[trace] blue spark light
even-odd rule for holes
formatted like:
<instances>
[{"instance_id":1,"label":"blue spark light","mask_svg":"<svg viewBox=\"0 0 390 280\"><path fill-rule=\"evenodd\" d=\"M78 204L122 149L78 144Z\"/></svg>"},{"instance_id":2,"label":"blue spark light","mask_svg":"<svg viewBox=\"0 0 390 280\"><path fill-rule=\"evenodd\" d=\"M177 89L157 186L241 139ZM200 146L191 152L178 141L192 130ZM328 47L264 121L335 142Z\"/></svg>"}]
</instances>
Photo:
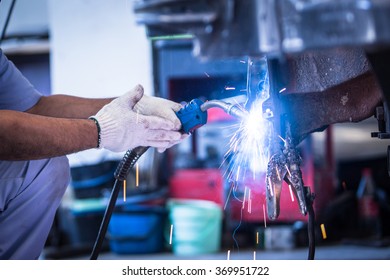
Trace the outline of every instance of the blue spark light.
<instances>
[{"instance_id":1,"label":"blue spark light","mask_svg":"<svg viewBox=\"0 0 390 280\"><path fill-rule=\"evenodd\" d=\"M256 174L266 171L269 155L269 149L268 149L270 125L269 121L262 117L262 100L256 100L252 105L252 107L247 117L241 121L238 129L230 141L230 147L226 155L229 159L228 178L237 182L244 178L250 174L255 178Z\"/></svg>"},{"instance_id":2,"label":"blue spark light","mask_svg":"<svg viewBox=\"0 0 390 280\"><path fill-rule=\"evenodd\" d=\"M249 113L240 123L235 133L231 139L229 149L225 156L228 167L226 173L228 179L237 182L243 181L247 176L251 176L255 179L257 175L266 172L269 156L269 145L271 130L271 123L264 117L262 104L269 96L269 85L266 61L264 58L248 58L248 73L247 82L248 98L251 98Z\"/></svg>"}]
</instances>

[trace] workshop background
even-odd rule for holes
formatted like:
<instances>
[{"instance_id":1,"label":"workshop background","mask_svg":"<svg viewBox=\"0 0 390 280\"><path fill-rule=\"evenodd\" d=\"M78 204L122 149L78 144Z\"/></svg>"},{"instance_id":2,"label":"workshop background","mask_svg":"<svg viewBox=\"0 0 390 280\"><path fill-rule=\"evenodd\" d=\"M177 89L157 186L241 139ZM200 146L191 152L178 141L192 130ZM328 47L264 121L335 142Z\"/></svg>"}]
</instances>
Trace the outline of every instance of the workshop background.
<instances>
[{"instance_id":1,"label":"workshop background","mask_svg":"<svg viewBox=\"0 0 390 280\"><path fill-rule=\"evenodd\" d=\"M232 188L225 175L224 156L229 148L229 142L237 127L237 121L220 110L210 110L208 123L183 142L162 154L150 149L130 173L126 181L126 200L122 190L99 259L306 259L308 250L307 217L300 213L296 201L291 200L288 186L283 188L280 218L274 221L265 220L264 205L265 194L264 179L249 180L232 195L228 194ZM17 0L1 45L3 50L38 90L47 95L62 93L86 97L109 97L121 95L138 83L143 84L146 93L151 93L180 102L187 102L194 98L209 99L240 98L247 85L247 58L200 60L192 55L193 44L191 40L148 40L144 27L136 24L131 1L77 0L58 1L52 0ZM306 183L317 195L314 203L316 215L316 259L390 259L390 181L387 172L387 151L388 141L371 138L371 133L378 130L376 118L372 117L362 122L332 125L323 132L313 133L299 145L303 160L302 171ZM91 150L69 155L72 179L57 215L41 259L87 259L92 250L114 181L113 173L123 155L102 150ZM2 0L0 6L0 26L2 29L13 0ZM363 203L370 203L369 213L358 210Z\"/></svg>"}]
</instances>

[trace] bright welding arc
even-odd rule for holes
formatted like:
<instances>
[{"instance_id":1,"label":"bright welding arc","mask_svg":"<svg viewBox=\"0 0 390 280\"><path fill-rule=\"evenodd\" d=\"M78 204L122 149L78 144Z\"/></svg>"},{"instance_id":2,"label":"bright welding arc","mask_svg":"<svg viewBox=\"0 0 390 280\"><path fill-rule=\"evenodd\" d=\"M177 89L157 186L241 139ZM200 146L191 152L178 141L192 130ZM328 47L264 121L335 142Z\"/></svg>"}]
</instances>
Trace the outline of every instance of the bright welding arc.
<instances>
[{"instance_id":1,"label":"bright welding arc","mask_svg":"<svg viewBox=\"0 0 390 280\"><path fill-rule=\"evenodd\" d=\"M251 109L247 115L242 119L238 129L231 139L229 149L225 156L228 162L228 179L235 181L239 181L247 176L247 171L251 172L255 179L256 174L266 171L269 154L268 146L270 126L268 121L262 117L262 104L263 100L259 99L254 102Z\"/></svg>"}]
</instances>

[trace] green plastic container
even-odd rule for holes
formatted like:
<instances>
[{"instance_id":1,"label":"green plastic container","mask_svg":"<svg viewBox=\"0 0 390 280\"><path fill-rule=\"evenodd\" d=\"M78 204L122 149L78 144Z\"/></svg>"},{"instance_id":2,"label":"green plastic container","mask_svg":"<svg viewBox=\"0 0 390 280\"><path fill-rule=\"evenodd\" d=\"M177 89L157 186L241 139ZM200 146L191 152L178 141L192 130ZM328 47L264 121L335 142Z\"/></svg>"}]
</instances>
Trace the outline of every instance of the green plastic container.
<instances>
[{"instance_id":1,"label":"green plastic container","mask_svg":"<svg viewBox=\"0 0 390 280\"><path fill-rule=\"evenodd\" d=\"M219 205L211 201L201 200L173 199L168 201L167 205L169 212L169 220L172 226L173 224L172 237L172 249L174 254L179 255L198 255L218 252L221 246L222 222L222 210ZM168 233L170 239L170 233Z\"/></svg>"}]
</instances>

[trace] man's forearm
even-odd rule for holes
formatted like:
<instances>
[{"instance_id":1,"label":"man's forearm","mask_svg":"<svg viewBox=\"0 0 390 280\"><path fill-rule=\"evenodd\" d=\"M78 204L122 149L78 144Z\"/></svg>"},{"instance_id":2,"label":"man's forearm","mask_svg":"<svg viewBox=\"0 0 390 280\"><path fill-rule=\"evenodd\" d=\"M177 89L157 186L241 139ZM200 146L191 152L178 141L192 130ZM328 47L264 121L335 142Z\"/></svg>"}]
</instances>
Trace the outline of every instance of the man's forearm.
<instances>
[{"instance_id":1,"label":"man's forearm","mask_svg":"<svg viewBox=\"0 0 390 280\"><path fill-rule=\"evenodd\" d=\"M0 160L27 160L45 158L60 156L96 147L97 145L97 128L95 124L92 120L84 119L70 119L54 118L13 111L2 110L0 113Z\"/></svg>"},{"instance_id":2,"label":"man's forearm","mask_svg":"<svg viewBox=\"0 0 390 280\"><path fill-rule=\"evenodd\" d=\"M298 143L310 133L334 123L353 122L359 122L373 115L376 107L381 102L382 96L380 87L377 83L375 77L372 73L367 73L337 86L324 92L309 93L287 94L282 98L288 105L289 112L292 117L292 132Z\"/></svg>"},{"instance_id":3,"label":"man's forearm","mask_svg":"<svg viewBox=\"0 0 390 280\"><path fill-rule=\"evenodd\" d=\"M96 114L102 107L114 99L113 98L91 99L72 96L66 95L54 95L42 97L38 103L34 107L30 108L27 112L33 114L62 118L79 118L77 119L87 118L92 115Z\"/></svg>"}]
</instances>

